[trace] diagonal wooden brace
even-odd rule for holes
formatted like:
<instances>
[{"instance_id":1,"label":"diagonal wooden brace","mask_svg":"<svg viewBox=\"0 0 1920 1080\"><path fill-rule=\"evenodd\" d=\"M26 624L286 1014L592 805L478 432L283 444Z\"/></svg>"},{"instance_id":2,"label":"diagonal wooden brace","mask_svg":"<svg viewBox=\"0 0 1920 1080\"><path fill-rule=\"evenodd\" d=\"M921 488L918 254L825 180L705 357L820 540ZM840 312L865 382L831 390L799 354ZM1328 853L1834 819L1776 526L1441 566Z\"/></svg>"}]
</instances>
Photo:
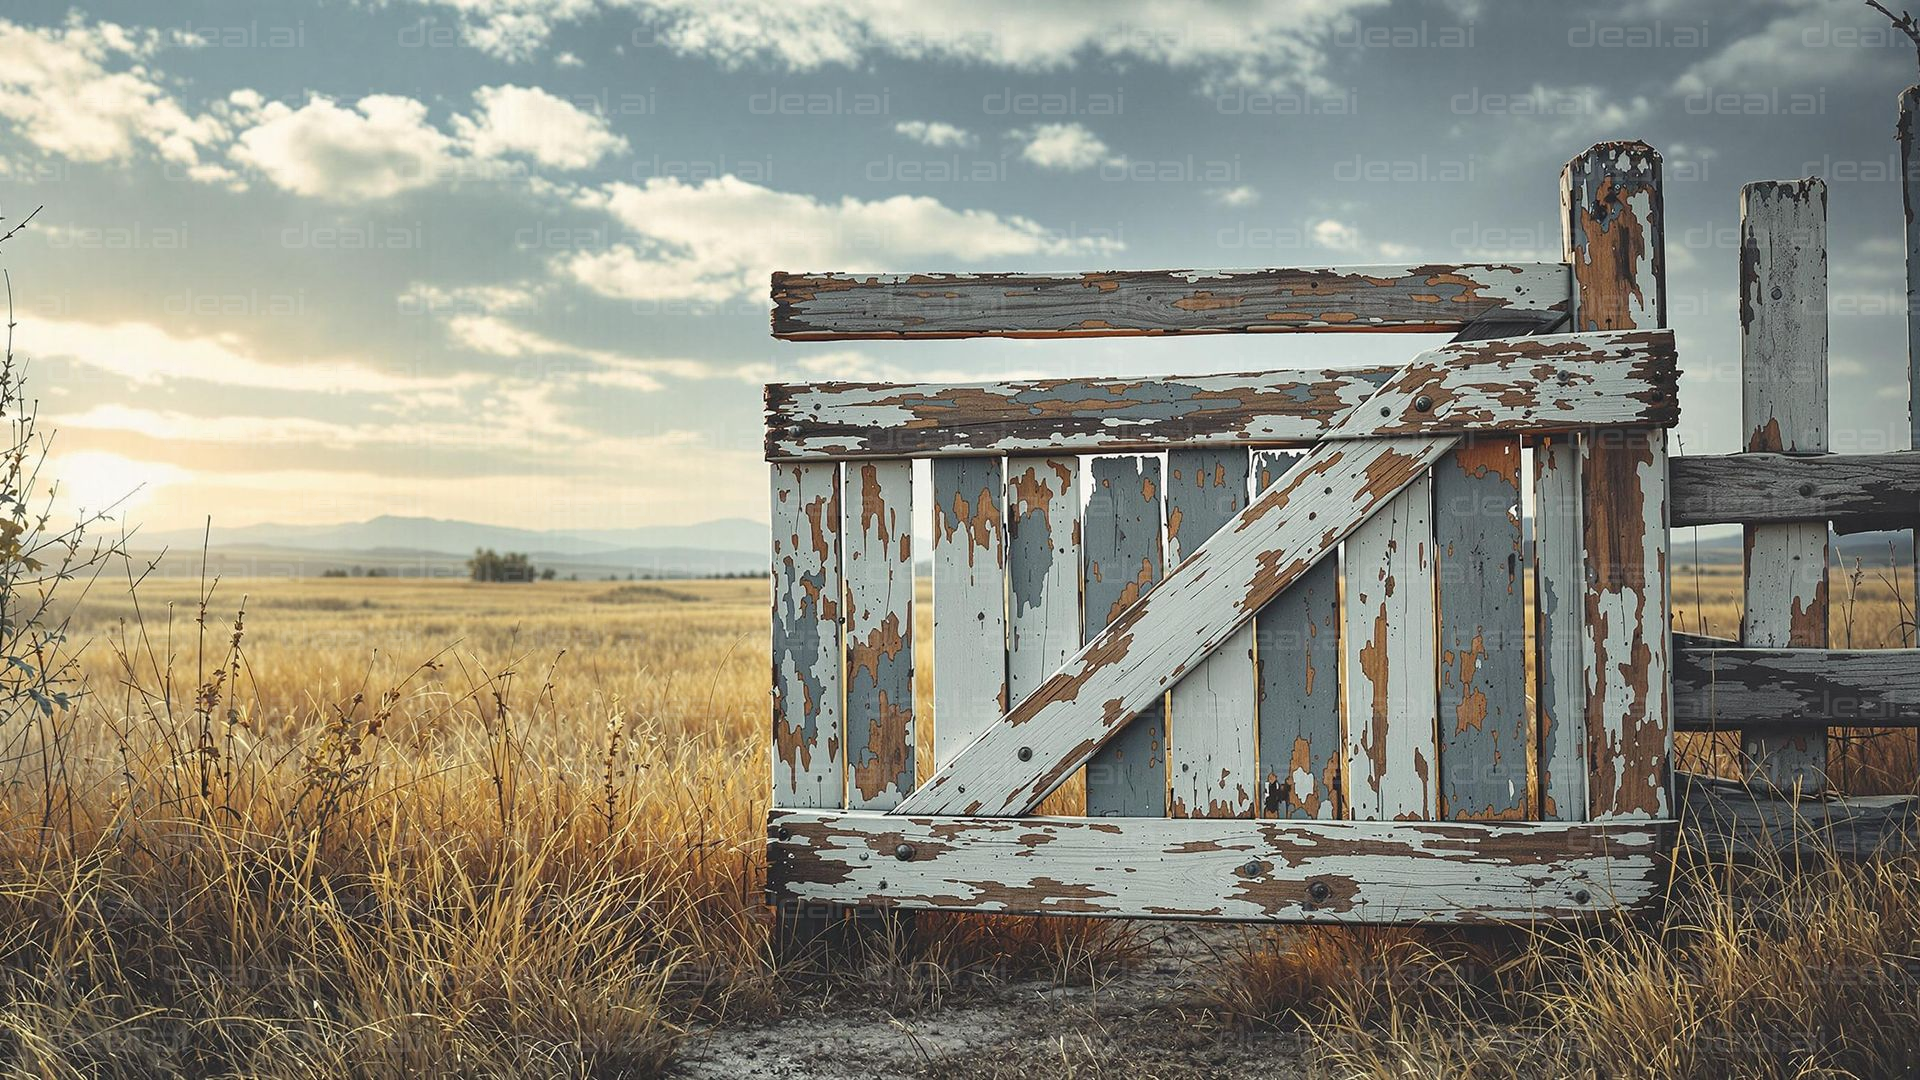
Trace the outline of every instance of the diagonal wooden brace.
<instances>
[{"instance_id":1,"label":"diagonal wooden brace","mask_svg":"<svg viewBox=\"0 0 1920 1080\"><path fill-rule=\"evenodd\" d=\"M1289 472L1171 572L1165 581L1129 607L1025 699L955 756L891 812L898 815L1025 816L1090 757L1104 742L1420 475L1469 431L1491 429L1520 433L1566 429L1568 415L1579 413L1584 423L1663 427L1677 422L1673 337L1664 330L1468 342L1424 352L1346 416Z\"/></svg>"}]
</instances>

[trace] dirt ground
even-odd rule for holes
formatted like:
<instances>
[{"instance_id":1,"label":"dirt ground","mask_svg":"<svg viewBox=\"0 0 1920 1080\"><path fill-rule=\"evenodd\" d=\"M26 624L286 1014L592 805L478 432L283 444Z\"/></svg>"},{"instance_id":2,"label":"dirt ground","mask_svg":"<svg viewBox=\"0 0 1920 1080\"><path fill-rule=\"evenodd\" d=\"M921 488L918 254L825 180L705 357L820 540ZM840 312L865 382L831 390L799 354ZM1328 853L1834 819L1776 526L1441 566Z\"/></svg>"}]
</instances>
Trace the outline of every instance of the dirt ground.
<instances>
[{"instance_id":1,"label":"dirt ground","mask_svg":"<svg viewBox=\"0 0 1920 1080\"><path fill-rule=\"evenodd\" d=\"M948 988L931 1007L888 1010L854 988L820 985L770 1024L732 1023L693 1032L668 1075L679 1080L729 1080L746 1076L798 1080L878 1080L895 1077L1256 1077L1283 1080L1305 1075L1306 1038L1299 1033L1248 1029L1213 1022L1196 990L1245 930L1158 922L1140 927L1150 944L1142 961L1089 985L1060 986L1044 979L1020 982L977 980Z\"/></svg>"}]
</instances>

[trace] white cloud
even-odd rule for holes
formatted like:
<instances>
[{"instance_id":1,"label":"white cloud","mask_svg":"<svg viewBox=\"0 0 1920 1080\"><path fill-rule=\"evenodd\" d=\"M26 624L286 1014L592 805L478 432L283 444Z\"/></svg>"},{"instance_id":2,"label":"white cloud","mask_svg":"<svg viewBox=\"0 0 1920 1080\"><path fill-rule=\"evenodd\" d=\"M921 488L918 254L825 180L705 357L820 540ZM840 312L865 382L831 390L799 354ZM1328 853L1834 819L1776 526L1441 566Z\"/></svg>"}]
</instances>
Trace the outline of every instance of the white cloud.
<instances>
[{"instance_id":1,"label":"white cloud","mask_svg":"<svg viewBox=\"0 0 1920 1080\"><path fill-rule=\"evenodd\" d=\"M178 337L152 324L137 322L102 324L38 319L20 342L21 351L38 357L64 359L108 373L142 386L185 380L252 389L336 393L388 394L474 384L480 376L470 374L433 377L390 374L349 359L277 364L258 359L236 336Z\"/></svg>"},{"instance_id":2,"label":"white cloud","mask_svg":"<svg viewBox=\"0 0 1920 1080\"><path fill-rule=\"evenodd\" d=\"M219 110L195 116L180 105L145 62L164 45L157 32L129 30L112 23L83 23L76 19L59 28L26 28L0 18L0 117L10 122L19 138L43 152L86 163L125 163L144 147L196 179L215 180L227 176L221 166L201 161L201 151L225 141L229 129Z\"/></svg>"},{"instance_id":3,"label":"white cloud","mask_svg":"<svg viewBox=\"0 0 1920 1080\"><path fill-rule=\"evenodd\" d=\"M626 151L627 140L610 132L605 118L584 111L543 89L508 85L482 88L473 95L480 111L473 117L455 117L454 129L470 154L481 159L521 153L543 165L568 170L590 167L608 155Z\"/></svg>"},{"instance_id":4,"label":"white cloud","mask_svg":"<svg viewBox=\"0 0 1920 1080\"><path fill-rule=\"evenodd\" d=\"M457 315L447 321L448 336L457 344L478 353L504 357L570 357L589 361L594 367L569 374L591 384L652 392L663 387L656 376L663 375L686 379L705 379L717 373L714 366L704 361L678 358L642 358L615 351L564 343L493 315Z\"/></svg>"},{"instance_id":5,"label":"white cloud","mask_svg":"<svg viewBox=\"0 0 1920 1080\"><path fill-rule=\"evenodd\" d=\"M966 130L946 122L913 120L900 122L895 125L895 132L915 141L936 148L973 146L977 143L977 138Z\"/></svg>"},{"instance_id":6,"label":"white cloud","mask_svg":"<svg viewBox=\"0 0 1920 1080\"><path fill-rule=\"evenodd\" d=\"M1111 240L1061 237L1029 219L978 210L956 210L930 197L899 195L869 202L846 196L834 202L778 191L727 176L688 185L674 178L654 178L641 185L619 183L580 194L578 205L605 211L639 238L636 242L560 258L562 272L603 295L624 299L720 302L740 297L763 297L771 270L912 270L933 261L970 263L1003 258L1112 252L1122 247Z\"/></svg>"},{"instance_id":7,"label":"white cloud","mask_svg":"<svg viewBox=\"0 0 1920 1080\"><path fill-rule=\"evenodd\" d=\"M503 59L525 60L542 47L555 26L616 6L637 12L652 40L681 54L699 56L731 69L755 64L803 72L829 66L855 68L879 53L911 60L941 60L1030 71L1067 69L1087 57L1148 62L1199 73L1203 84L1325 87L1321 73L1332 31L1356 10L1384 6L1384 0L1248 0L1228 4L1209 0L1108 0L1102 3L1036 4L1028 0L977 0L964 4L819 0L605 0L417 0L458 12L470 43Z\"/></svg>"},{"instance_id":8,"label":"white cloud","mask_svg":"<svg viewBox=\"0 0 1920 1080\"><path fill-rule=\"evenodd\" d=\"M1106 144L1082 124L1069 122L1041 124L1029 129L1010 132L1009 136L1025 142L1021 155L1027 161L1043 169L1062 171L1081 171L1113 159Z\"/></svg>"},{"instance_id":9,"label":"white cloud","mask_svg":"<svg viewBox=\"0 0 1920 1080\"><path fill-rule=\"evenodd\" d=\"M428 121L426 106L407 97L374 94L345 109L327 97L316 96L296 110L278 102L263 106L260 123L241 134L232 154L236 160L261 172L276 185L300 195L349 202L384 198L428 185L445 176L451 164L452 141Z\"/></svg>"},{"instance_id":10,"label":"white cloud","mask_svg":"<svg viewBox=\"0 0 1920 1080\"><path fill-rule=\"evenodd\" d=\"M1913 44L1891 28L1886 19L1862 4L1821 5L1815 10L1793 10L1777 16L1755 33L1734 39L1704 59L1690 65L1675 81L1670 92L1691 100L1687 106L1702 112L1730 111L1742 116L1747 108L1772 109L1780 99L1779 91L1798 90L1809 91L1809 108L1817 100L1823 109L1826 86L1895 85L1895 80L1911 76ZM1888 4L1898 12L1902 4Z\"/></svg>"},{"instance_id":11,"label":"white cloud","mask_svg":"<svg viewBox=\"0 0 1920 1080\"><path fill-rule=\"evenodd\" d=\"M1315 243L1323 247L1341 251L1356 251L1360 248L1362 241L1360 230L1356 226L1333 219L1322 219L1312 226L1312 236Z\"/></svg>"},{"instance_id":12,"label":"white cloud","mask_svg":"<svg viewBox=\"0 0 1920 1080\"><path fill-rule=\"evenodd\" d=\"M1256 205L1260 200L1260 194L1258 190L1248 185L1239 185L1231 188L1211 189L1207 193L1217 204L1225 207L1238 208Z\"/></svg>"}]
</instances>

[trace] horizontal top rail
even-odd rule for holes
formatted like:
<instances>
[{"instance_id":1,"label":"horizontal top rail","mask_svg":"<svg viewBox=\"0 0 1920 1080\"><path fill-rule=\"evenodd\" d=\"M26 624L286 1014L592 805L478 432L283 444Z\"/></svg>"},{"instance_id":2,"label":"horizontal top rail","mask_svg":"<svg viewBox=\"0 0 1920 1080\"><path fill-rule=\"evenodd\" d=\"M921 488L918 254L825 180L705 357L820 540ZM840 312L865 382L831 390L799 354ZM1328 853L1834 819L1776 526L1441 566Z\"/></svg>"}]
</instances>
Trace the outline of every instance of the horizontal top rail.
<instances>
[{"instance_id":1,"label":"horizontal top rail","mask_svg":"<svg viewBox=\"0 0 1920 1080\"><path fill-rule=\"evenodd\" d=\"M1920 450L1891 453L1794 455L1767 452L1670 458L1672 526L1809 521L1829 521L1842 533L1913 527L1920 519Z\"/></svg>"},{"instance_id":2,"label":"horizontal top rail","mask_svg":"<svg viewBox=\"0 0 1920 1080\"><path fill-rule=\"evenodd\" d=\"M1665 330L1455 342L1422 354L1405 367L1320 371L1288 371L1149 379L1064 379L966 385L821 383L766 386L768 460L962 456L1033 452L1094 453L1202 445L1305 446L1331 434L1358 437L1495 430L1526 435L1608 425L1667 427L1677 421L1676 366L1672 335ZM1349 422L1364 400L1374 412L1364 427ZM1386 398L1372 397L1397 373L1400 386Z\"/></svg>"},{"instance_id":3,"label":"horizontal top rail","mask_svg":"<svg viewBox=\"0 0 1920 1080\"><path fill-rule=\"evenodd\" d=\"M838 340L871 338L1052 337L1326 331L1453 332L1494 312L1565 313L1569 306L1571 276L1566 263L1385 265L1229 270L1116 271L1069 274L808 274L777 272L772 276L773 336L788 340Z\"/></svg>"}]
</instances>

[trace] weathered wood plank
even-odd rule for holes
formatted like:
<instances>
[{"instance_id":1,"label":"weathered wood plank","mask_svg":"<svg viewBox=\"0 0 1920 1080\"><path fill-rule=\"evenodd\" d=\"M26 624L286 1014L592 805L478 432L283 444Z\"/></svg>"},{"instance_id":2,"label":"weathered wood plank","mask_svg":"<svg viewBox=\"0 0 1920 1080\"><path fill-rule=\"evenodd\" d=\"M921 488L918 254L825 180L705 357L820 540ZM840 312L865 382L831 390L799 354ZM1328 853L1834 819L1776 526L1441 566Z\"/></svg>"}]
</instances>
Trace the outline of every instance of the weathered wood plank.
<instances>
[{"instance_id":1,"label":"weathered wood plank","mask_svg":"<svg viewBox=\"0 0 1920 1080\"><path fill-rule=\"evenodd\" d=\"M1756 722L1817 728L1832 726L1881 727L1920 727L1920 649L1845 650L1716 646L1676 634L1673 672L1675 724L1681 730L1727 730Z\"/></svg>"},{"instance_id":2,"label":"weathered wood plank","mask_svg":"<svg viewBox=\"0 0 1920 1080\"><path fill-rule=\"evenodd\" d=\"M1168 698L1168 766L1171 788L1169 811L1172 817L1252 817L1256 786L1254 628L1250 622L1232 633L1216 650L1193 666L1172 688ZM1249 453L1243 448L1193 448L1170 450L1167 456L1167 542L1169 563L1178 564L1234 519L1248 505Z\"/></svg>"},{"instance_id":3,"label":"weathered wood plank","mask_svg":"<svg viewBox=\"0 0 1920 1080\"><path fill-rule=\"evenodd\" d=\"M1538 816L1532 789L1537 777L1534 725L1526 700L1527 645L1520 512L1520 445L1514 438L1470 438L1436 464L1433 475L1433 514L1438 623L1440 768L1439 816L1464 820L1532 820Z\"/></svg>"},{"instance_id":4,"label":"weathered wood plank","mask_svg":"<svg viewBox=\"0 0 1920 1080\"><path fill-rule=\"evenodd\" d=\"M778 810L771 819L770 880L776 894L802 901L1045 915L1091 915L1270 922L1471 923L1574 918L1657 903L1668 824L1430 823L1112 818L1029 818L1017 820L864 814L844 811Z\"/></svg>"},{"instance_id":5,"label":"weathered wood plank","mask_svg":"<svg viewBox=\"0 0 1920 1080\"><path fill-rule=\"evenodd\" d=\"M1009 700L1016 703L1030 694L1081 646L1081 557L1079 463L1074 457L1010 458L1007 469L1008 677Z\"/></svg>"},{"instance_id":6,"label":"weathered wood plank","mask_svg":"<svg viewBox=\"0 0 1920 1080\"><path fill-rule=\"evenodd\" d=\"M1916 168L1915 124L1920 114L1920 86L1913 86L1902 92L1899 101L1897 133L1901 166L1907 293L1907 344L1909 372L1909 450L1920 450L1920 221L1916 221L1916 210L1920 210L1920 168ZM1920 527L1913 531L1914 565L1920 566ZM1912 597L1915 610L1920 610L1920 575L1915 575Z\"/></svg>"},{"instance_id":7,"label":"weathered wood plank","mask_svg":"<svg viewBox=\"0 0 1920 1080\"><path fill-rule=\"evenodd\" d=\"M1579 435L1556 435L1534 446L1535 482L1534 531L1536 587L1536 638L1541 817L1547 820L1585 821L1588 814L1588 780L1583 672L1583 600L1586 579Z\"/></svg>"},{"instance_id":8,"label":"weathered wood plank","mask_svg":"<svg viewBox=\"0 0 1920 1080\"><path fill-rule=\"evenodd\" d=\"M1675 776L1680 795L1680 850L1712 859L1784 859L1824 866L1833 858L1854 859L1895 855L1920 849L1920 797L1909 795L1793 798L1716 778L1683 773Z\"/></svg>"},{"instance_id":9,"label":"weathered wood plank","mask_svg":"<svg viewBox=\"0 0 1920 1080\"><path fill-rule=\"evenodd\" d=\"M1035 692L925 783L898 810L904 814L949 813L990 816L1026 815L1129 718L1161 696L1191 665L1209 652L1418 475L1454 442L1448 437L1373 440L1320 447L1172 572L1163 583L1116 618Z\"/></svg>"},{"instance_id":10,"label":"weathered wood plank","mask_svg":"<svg viewBox=\"0 0 1920 1080\"><path fill-rule=\"evenodd\" d=\"M1434 818L1438 809L1438 772L1436 652L1431 477L1422 472L1378 514L1355 530L1345 547L1345 631L1343 636L1348 703L1346 744L1349 812L1358 820L1413 820Z\"/></svg>"},{"instance_id":11,"label":"weathered wood plank","mask_svg":"<svg viewBox=\"0 0 1920 1080\"><path fill-rule=\"evenodd\" d=\"M1831 522L1840 533L1909 528L1920 518L1920 451L1880 454L1806 456L1766 453L1673 457L1669 461L1673 527L1728 523Z\"/></svg>"},{"instance_id":12,"label":"weathered wood plank","mask_svg":"<svg viewBox=\"0 0 1920 1080\"><path fill-rule=\"evenodd\" d=\"M1306 446L1340 428L1362 401L1391 411L1361 432L1364 436L1452 432L1536 434L1602 425L1670 426L1677 421L1677 371L1670 334L1634 333L1622 335L1558 335L1454 343L1415 358L1420 378L1400 376L1402 369L1343 372L1274 372L1152 380L1074 379L992 384L770 384L766 389L768 458L795 459L1042 453L1069 454L1207 446ZM1368 398L1389 376L1402 379L1392 399Z\"/></svg>"},{"instance_id":13,"label":"weathered wood plank","mask_svg":"<svg viewBox=\"0 0 1920 1080\"><path fill-rule=\"evenodd\" d=\"M1583 545L1587 553L1588 581L1582 599L1582 673L1589 774L1589 816L1595 820L1666 817L1672 740L1668 662L1670 643L1666 499L1666 439L1664 430L1623 428L1592 432L1582 438ZM1600 143L1568 163L1562 174L1565 255L1574 268L1573 325L1576 331L1660 327L1667 318L1660 155L1643 142Z\"/></svg>"},{"instance_id":14,"label":"weathered wood plank","mask_svg":"<svg viewBox=\"0 0 1920 1080\"><path fill-rule=\"evenodd\" d=\"M940 458L931 463L933 543L934 750L936 763L948 760L1007 710L1007 676L1003 461L997 457Z\"/></svg>"},{"instance_id":15,"label":"weathered wood plank","mask_svg":"<svg viewBox=\"0 0 1920 1080\"><path fill-rule=\"evenodd\" d=\"M839 524L841 501L840 466L831 463L774 465L771 469L772 670L773 770L772 801L774 806L839 807L843 805L841 614L843 594Z\"/></svg>"},{"instance_id":16,"label":"weathered wood plank","mask_svg":"<svg viewBox=\"0 0 1920 1080\"><path fill-rule=\"evenodd\" d=\"M1749 452L1819 453L1827 449L1827 357L1826 188L1822 180L1753 183L1741 188L1741 294L1743 409ZM1745 604L1741 640L1751 646L1823 646L1827 644L1829 535L1825 521L1746 527ZM1754 775L1784 789L1816 791L1824 786L1827 751L1824 733L1751 730L1743 733L1742 746Z\"/></svg>"},{"instance_id":17,"label":"weathered wood plank","mask_svg":"<svg viewBox=\"0 0 1920 1080\"><path fill-rule=\"evenodd\" d=\"M1085 636L1090 640L1162 579L1165 559L1162 532L1163 477L1160 459L1152 456L1128 455L1093 458L1083 533L1085 572L1084 576ZM1113 815L1163 817L1167 814L1166 720L1162 703L1147 706L1092 756L1086 768L1087 815L1096 817Z\"/></svg>"},{"instance_id":18,"label":"weathered wood plank","mask_svg":"<svg viewBox=\"0 0 1920 1080\"><path fill-rule=\"evenodd\" d=\"M916 786L913 651L915 587L911 547L912 519L912 463L904 460L858 462L847 466L848 495L843 532L846 590L846 713L848 760L848 806L885 811L895 805Z\"/></svg>"},{"instance_id":19,"label":"weathered wood plank","mask_svg":"<svg viewBox=\"0 0 1920 1080\"><path fill-rule=\"evenodd\" d=\"M1340 713L1339 561L1330 557L1315 564L1292 585L1259 610L1254 621L1259 682L1257 706L1261 814L1268 817L1337 819L1343 816L1342 769L1344 751ZM1272 486L1297 461L1297 455L1279 451L1257 451L1254 456L1254 486L1256 494Z\"/></svg>"},{"instance_id":20,"label":"weathered wood plank","mask_svg":"<svg viewBox=\"0 0 1920 1080\"><path fill-rule=\"evenodd\" d=\"M1121 271L1074 274L898 274L874 275L774 273L772 281L773 336L791 340L832 340L856 338L1042 337L1348 330L1452 331L1491 310L1563 311L1568 299L1567 267L1548 264L1397 265L1245 270Z\"/></svg>"}]
</instances>

